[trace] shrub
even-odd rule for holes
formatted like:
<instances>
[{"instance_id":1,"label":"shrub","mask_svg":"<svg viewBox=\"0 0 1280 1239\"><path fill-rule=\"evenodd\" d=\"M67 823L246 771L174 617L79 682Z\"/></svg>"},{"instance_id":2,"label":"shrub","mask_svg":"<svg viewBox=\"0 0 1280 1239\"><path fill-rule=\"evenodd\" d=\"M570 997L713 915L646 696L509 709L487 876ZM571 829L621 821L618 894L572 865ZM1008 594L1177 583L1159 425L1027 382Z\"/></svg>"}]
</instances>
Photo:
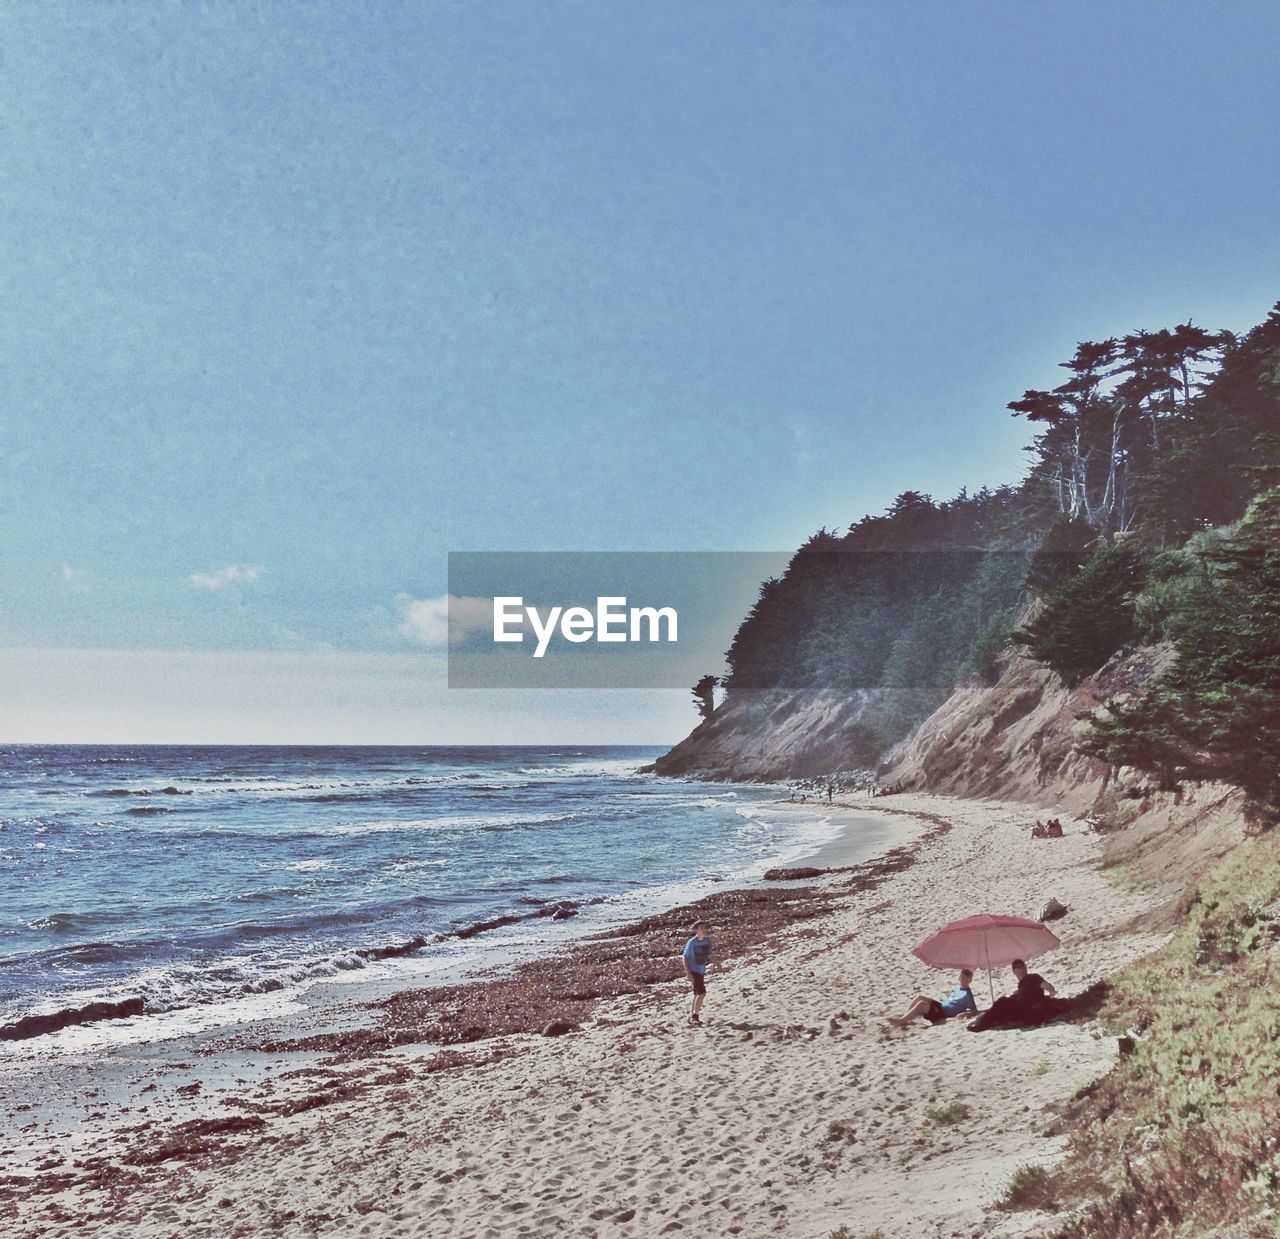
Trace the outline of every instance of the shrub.
<instances>
[{"instance_id":1,"label":"shrub","mask_svg":"<svg viewBox=\"0 0 1280 1239\"><path fill-rule=\"evenodd\" d=\"M1043 1166L1029 1164L1019 1167L1013 1174L998 1207L1008 1211L1020 1211L1036 1209L1052 1211L1058 1208L1053 1179L1049 1171Z\"/></svg>"},{"instance_id":2,"label":"shrub","mask_svg":"<svg viewBox=\"0 0 1280 1239\"><path fill-rule=\"evenodd\" d=\"M1103 1011L1103 1024L1113 1033L1136 1027L1142 1036L1110 1073L1084 1089L1064 1116L1071 1140L1067 1160L1053 1170L1053 1195L1077 1210L1058 1233L1059 1239L1137 1239L1155 1234L1197 1237L1231 1225L1253 1227L1262 1213L1280 1206L1280 1015L1275 1007L1273 935L1280 891L1280 836L1268 834L1247 841L1203 877L1183 923L1161 949L1116 974ZM1264 1233L1249 1228L1230 1233Z\"/></svg>"},{"instance_id":3,"label":"shrub","mask_svg":"<svg viewBox=\"0 0 1280 1239\"><path fill-rule=\"evenodd\" d=\"M940 1126L949 1126L957 1124L969 1118L971 1114L971 1107L964 1102L954 1101L944 1106L926 1109L926 1117L932 1122Z\"/></svg>"},{"instance_id":4,"label":"shrub","mask_svg":"<svg viewBox=\"0 0 1280 1239\"><path fill-rule=\"evenodd\" d=\"M856 1130L852 1124L844 1120L832 1120L827 1126L825 1140L831 1143L847 1143L856 1140Z\"/></svg>"}]
</instances>

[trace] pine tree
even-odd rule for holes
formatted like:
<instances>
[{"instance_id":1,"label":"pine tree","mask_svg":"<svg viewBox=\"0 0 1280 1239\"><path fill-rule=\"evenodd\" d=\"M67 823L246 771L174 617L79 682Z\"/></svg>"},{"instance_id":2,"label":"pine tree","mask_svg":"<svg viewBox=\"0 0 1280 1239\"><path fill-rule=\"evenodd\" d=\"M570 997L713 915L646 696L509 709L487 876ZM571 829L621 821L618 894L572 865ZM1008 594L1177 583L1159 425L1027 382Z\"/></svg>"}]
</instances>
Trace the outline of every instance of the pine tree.
<instances>
[{"instance_id":1,"label":"pine tree","mask_svg":"<svg viewBox=\"0 0 1280 1239\"><path fill-rule=\"evenodd\" d=\"M1280 490L1267 491L1252 504L1234 537L1210 554L1214 576L1213 588L1198 592L1179 622L1175 663L1154 685L1132 702L1110 702L1105 713L1095 716L1081 747L1115 766L1130 766L1155 773L1163 787L1175 786L1180 780L1220 780L1243 788L1250 820L1265 826L1280 821L1280 630Z\"/></svg>"},{"instance_id":2,"label":"pine tree","mask_svg":"<svg viewBox=\"0 0 1280 1239\"><path fill-rule=\"evenodd\" d=\"M1044 593L1041 610L1012 636L1013 641L1028 647L1032 657L1053 669L1068 683L1074 683L1102 666L1110 656L1137 635L1135 599L1143 577L1142 557L1135 551L1122 545L1106 543Z\"/></svg>"},{"instance_id":3,"label":"pine tree","mask_svg":"<svg viewBox=\"0 0 1280 1239\"><path fill-rule=\"evenodd\" d=\"M715 710L714 691L720 682L717 676L708 674L701 677L692 688L692 694L694 703L702 720L710 719Z\"/></svg>"}]
</instances>

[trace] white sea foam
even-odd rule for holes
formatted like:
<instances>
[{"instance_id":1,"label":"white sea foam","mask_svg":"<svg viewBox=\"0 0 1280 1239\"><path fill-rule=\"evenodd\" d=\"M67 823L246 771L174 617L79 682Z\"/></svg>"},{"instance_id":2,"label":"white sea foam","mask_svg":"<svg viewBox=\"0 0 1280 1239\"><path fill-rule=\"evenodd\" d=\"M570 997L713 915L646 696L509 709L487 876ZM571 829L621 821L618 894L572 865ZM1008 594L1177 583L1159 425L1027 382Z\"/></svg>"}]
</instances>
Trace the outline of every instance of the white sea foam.
<instances>
[{"instance_id":1,"label":"white sea foam","mask_svg":"<svg viewBox=\"0 0 1280 1239\"><path fill-rule=\"evenodd\" d=\"M84 848L84 882L98 881L97 859L112 855L83 845L103 816L118 827L132 805L163 805L180 811L160 818L128 818L139 842L117 878L127 887L134 873L175 874L184 893L181 899L117 905L138 910L109 932L90 925L58 940L35 939L18 987L2 993L3 1021L45 1008L69 1010L91 1001L144 997L148 1016L102 1022L12 1044L13 1054L142 1042L287 1011L315 985L448 979L559 947L581 936L759 877L766 868L808 855L839 830L822 814L758 803L771 789L713 786L638 775L639 757L566 760L559 752L538 760L461 763L404 778L330 764L309 778L308 756L287 769L300 777L224 775L229 766L167 765L145 776L146 753L125 779L150 794L85 801L75 789L57 806L58 828ZM534 917L464 940L434 937L451 926L530 909L533 894L584 901L573 919ZM75 976L40 959L93 938L113 953L89 961ZM365 952L423 939L413 954L370 960ZM24 924L56 904L47 898L25 910ZM30 814L36 802L18 797L9 812ZM165 785L208 795L165 795Z\"/></svg>"},{"instance_id":2,"label":"white sea foam","mask_svg":"<svg viewBox=\"0 0 1280 1239\"><path fill-rule=\"evenodd\" d=\"M549 779L572 778L632 778L639 780L657 777L652 775L640 774L638 767L642 763L632 758L592 763L561 764L518 768L521 774Z\"/></svg>"},{"instance_id":3,"label":"white sea foam","mask_svg":"<svg viewBox=\"0 0 1280 1239\"><path fill-rule=\"evenodd\" d=\"M352 835L421 830L459 830L479 832L486 830L524 825L534 825L545 822L570 820L579 815L569 812L524 813L500 815L455 816L431 818L398 819L346 824L330 828L324 832L331 835Z\"/></svg>"}]
</instances>

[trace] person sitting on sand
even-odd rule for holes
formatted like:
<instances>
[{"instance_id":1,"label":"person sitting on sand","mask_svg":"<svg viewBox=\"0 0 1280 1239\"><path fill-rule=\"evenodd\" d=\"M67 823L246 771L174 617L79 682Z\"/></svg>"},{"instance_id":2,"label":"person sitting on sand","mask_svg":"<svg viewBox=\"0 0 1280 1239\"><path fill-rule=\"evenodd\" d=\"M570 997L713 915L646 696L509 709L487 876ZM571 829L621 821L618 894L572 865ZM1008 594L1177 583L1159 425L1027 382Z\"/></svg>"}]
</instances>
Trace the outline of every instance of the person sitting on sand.
<instances>
[{"instance_id":1,"label":"person sitting on sand","mask_svg":"<svg viewBox=\"0 0 1280 1239\"><path fill-rule=\"evenodd\" d=\"M688 1022L695 1025L700 1024L700 1012L706 996L705 973L712 954L712 943L708 935L708 926L706 922L700 921L694 925L694 936L689 939L683 950L682 955L686 972L692 986L693 996Z\"/></svg>"},{"instance_id":2,"label":"person sitting on sand","mask_svg":"<svg viewBox=\"0 0 1280 1239\"><path fill-rule=\"evenodd\" d=\"M1014 996L1020 1005L1029 1013L1039 1015L1045 1006L1047 998L1056 996L1056 988L1039 974L1029 972L1025 961L1017 958L1011 966L1018 985Z\"/></svg>"},{"instance_id":3,"label":"person sitting on sand","mask_svg":"<svg viewBox=\"0 0 1280 1239\"><path fill-rule=\"evenodd\" d=\"M898 1027L904 1027L916 1018L923 1018L934 1024L943 1023L946 1019L966 1014L975 1014L977 1009L972 990L973 971L967 968L960 971L958 984L942 1002L920 994L902 1016L890 1018L889 1022Z\"/></svg>"},{"instance_id":4,"label":"person sitting on sand","mask_svg":"<svg viewBox=\"0 0 1280 1239\"><path fill-rule=\"evenodd\" d=\"M1011 965L1017 985L1015 993L997 999L987 1011L969 1026L969 1031L979 1032L990 1028L1013 1027L1036 1027L1065 1012L1070 1006L1069 1002L1056 1000L1056 988L1039 974L1029 972L1025 961L1016 958Z\"/></svg>"}]
</instances>

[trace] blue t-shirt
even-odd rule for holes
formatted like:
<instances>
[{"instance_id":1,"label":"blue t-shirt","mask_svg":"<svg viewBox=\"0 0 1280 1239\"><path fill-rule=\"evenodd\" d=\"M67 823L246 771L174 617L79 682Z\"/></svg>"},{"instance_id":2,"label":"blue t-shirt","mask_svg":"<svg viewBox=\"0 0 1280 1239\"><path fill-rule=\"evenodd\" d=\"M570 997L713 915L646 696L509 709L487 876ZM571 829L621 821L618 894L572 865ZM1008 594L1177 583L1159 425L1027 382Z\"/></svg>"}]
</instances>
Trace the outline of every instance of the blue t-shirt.
<instances>
[{"instance_id":1,"label":"blue t-shirt","mask_svg":"<svg viewBox=\"0 0 1280 1239\"><path fill-rule=\"evenodd\" d=\"M976 1004L971 989L964 987L957 986L941 1003L943 1011L948 1017L953 1017L966 1010L977 1011Z\"/></svg>"},{"instance_id":2,"label":"blue t-shirt","mask_svg":"<svg viewBox=\"0 0 1280 1239\"><path fill-rule=\"evenodd\" d=\"M683 950L682 954L690 971L699 974L703 974L710 960L712 951L712 944L710 939L700 939L695 936L688 941Z\"/></svg>"}]
</instances>

